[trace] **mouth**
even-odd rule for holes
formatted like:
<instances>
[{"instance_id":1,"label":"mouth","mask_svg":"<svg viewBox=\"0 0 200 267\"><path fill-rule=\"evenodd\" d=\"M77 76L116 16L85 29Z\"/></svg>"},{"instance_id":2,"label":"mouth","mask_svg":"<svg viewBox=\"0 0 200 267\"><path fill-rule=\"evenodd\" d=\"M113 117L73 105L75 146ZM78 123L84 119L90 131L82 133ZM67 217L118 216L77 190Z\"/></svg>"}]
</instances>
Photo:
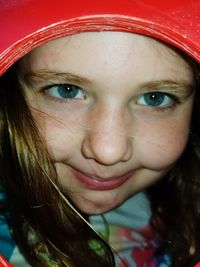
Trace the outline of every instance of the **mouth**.
<instances>
[{"instance_id":1,"label":"mouth","mask_svg":"<svg viewBox=\"0 0 200 267\"><path fill-rule=\"evenodd\" d=\"M73 169L73 171L72 171L77 180L86 186L87 188L95 190L112 190L119 187L124 183L133 175L133 171L126 173L120 176L107 177L107 178L102 177L94 175L86 174L80 171Z\"/></svg>"}]
</instances>

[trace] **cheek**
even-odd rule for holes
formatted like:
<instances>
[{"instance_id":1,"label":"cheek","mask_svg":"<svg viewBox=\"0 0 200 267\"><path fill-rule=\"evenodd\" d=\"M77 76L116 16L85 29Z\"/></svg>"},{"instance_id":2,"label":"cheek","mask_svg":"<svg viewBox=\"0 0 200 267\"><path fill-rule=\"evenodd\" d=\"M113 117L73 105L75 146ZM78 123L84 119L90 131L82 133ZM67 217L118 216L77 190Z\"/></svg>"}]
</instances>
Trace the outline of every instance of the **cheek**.
<instances>
[{"instance_id":1,"label":"cheek","mask_svg":"<svg viewBox=\"0 0 200 267\"><path fill-rule=\"evenodd\" d=\"M38 128L41 134L45 141L50 154L53 157L51 158L55 158L59 161L64 159L79 147L81 135L83 131L83 127L78 126L79 124L75 124L70 122L70 120L68 121L62 119L54 116L52 116L46 113L37 112L33 111L32 114L38 126Z\"/></svg>"},{"instance_id":2,"label":"cheek","mask_svg":"<svg viewBox=\"0 0 200 267\"><path fill-rule=\"evenodd\" d=\"M144 166L148 166L150 168L159 170L171 167L179 158L183 152L186 146L188 140L189 130L190 129L189 125L189 121L183 121L183 123L170 121L171 122L160 123L151 125L151 127L146 128L145 133L138 133L138 138L139 140L137 144L137 149L139 158L142 162Z\"/></svg>"},{"instance_id":3,"label":"cheek","mask_svg":"<svg viewBox=\"0 0 200 267\"><path fill-rule=\"evenodd\" d=\"M65 160L73 153L78 150L80 142L80 135L81 133L77 131L78 130L71 127L67 127L63 125L59 125L59 127L54 124L50 123L52 122L47 122L46 125L45 137L48 149L50 153L56 161L60 161Z\"/></svg>"}]
</instances>

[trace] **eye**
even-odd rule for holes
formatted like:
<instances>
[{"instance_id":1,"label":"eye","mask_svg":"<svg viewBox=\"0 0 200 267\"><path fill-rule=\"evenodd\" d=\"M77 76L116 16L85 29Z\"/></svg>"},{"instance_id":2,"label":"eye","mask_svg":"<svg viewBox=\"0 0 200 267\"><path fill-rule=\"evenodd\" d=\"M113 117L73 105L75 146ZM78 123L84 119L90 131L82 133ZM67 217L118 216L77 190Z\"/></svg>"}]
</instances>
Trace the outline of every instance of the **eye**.
<instances>
[{"instance_id":1,"label":"eye","mask_svg":"<svg viewBox=\"0 0 200 267\"><path fill-rule=\"evenodd\" d=\"M85 94L84 90L77 86L72 84L57 84L55 85L49 86L46 88L45 89L46 94L54 98L67 100L80 99L85 99Z\"/></svg>"},{"instance_id":2,"label":"eye","mask_svg":"<svg viewBox=\"0 0 200 267\"><path fill-rule=\"evenodd\" d=\"M154 107L168 107L172 105L173 105L174 101L173 97L165 93L159 92L149 92L151 93L146 93L140 96L139 97L137 100L137 104L142 105Z\"/></svg>"}]
</instances>

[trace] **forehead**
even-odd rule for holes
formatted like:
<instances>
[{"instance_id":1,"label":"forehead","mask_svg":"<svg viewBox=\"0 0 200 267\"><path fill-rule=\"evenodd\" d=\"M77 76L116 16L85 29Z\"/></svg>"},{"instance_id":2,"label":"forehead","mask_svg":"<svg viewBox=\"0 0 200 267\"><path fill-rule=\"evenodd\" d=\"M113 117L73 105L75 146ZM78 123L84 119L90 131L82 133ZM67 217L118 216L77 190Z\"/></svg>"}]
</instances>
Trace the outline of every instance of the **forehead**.
<instances>
[{"instance_id":1,"label":"forehead","mask_svg":"<svg viewBox=\"0 0 200 267\"><path fill-rule=\"evenodd\" d=\"M52 71L64 72L66 67L66 72L69 69L76 72L79 68L85 66L81 70L84 73L87 69L91 72L101 66L105 66L105 70L113 67L125 70L131 68L134 73L134 68L143 68L145 72L152 71L152 64L155 71L155 73L161 69L168 69L173 74L178 72L191 73L191 67L181 55L171 47L155 39L145 36L136 34L121 32L89 32L87 33L82 33L67 37L60 38L50 41L43 45L35 49L21 60L26 71L37 71L45 69Z\"/></svg>"}]
</instances>

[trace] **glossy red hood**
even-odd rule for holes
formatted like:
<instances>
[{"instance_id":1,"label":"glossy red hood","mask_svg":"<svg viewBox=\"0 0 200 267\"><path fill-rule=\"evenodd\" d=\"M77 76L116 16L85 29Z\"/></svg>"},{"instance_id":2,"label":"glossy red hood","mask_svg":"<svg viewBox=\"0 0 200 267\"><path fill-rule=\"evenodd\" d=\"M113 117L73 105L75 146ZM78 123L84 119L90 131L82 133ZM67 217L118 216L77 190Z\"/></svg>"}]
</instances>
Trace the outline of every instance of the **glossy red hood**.
<instances>
[{"instance_id":1,"label":"glossy red hood","mask_svg":"<svg viewBox=\"0 0 200 267\"><path fill-rule=\"evenodd\" d=\"M58 0L54 1L50 0L0 0L0 30L1 34L0 43L0 75L18 59L35 47L48 41L48 40L85 31L100 31L104 30L123 31L145 34L163 40L176 46L181 49L200 62L200 0L170 0L166 1L156 0L75 0L71 1L67 0Z\"/></svg>"}]
</instances>

